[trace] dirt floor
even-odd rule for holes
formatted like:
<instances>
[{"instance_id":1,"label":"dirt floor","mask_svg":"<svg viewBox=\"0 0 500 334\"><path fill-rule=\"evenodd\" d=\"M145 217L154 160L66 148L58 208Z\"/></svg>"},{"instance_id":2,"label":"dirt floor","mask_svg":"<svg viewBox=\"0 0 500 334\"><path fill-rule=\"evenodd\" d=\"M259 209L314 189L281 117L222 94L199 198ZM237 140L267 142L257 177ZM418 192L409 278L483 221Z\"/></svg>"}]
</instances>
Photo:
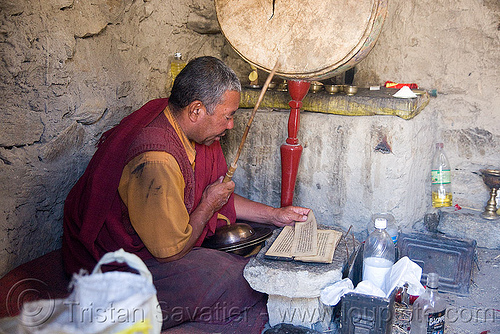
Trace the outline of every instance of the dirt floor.
<instances>
[{"instance_id":1,"label":"dirt floor","mask_svg":"<svg viewBox=\"0 0 500 334\"><path fill-rule=\"evenodd\" d=\"M447 333L453 334L470 333L495 334L500 333L500 250L492 250L481 248L477 248L477 264L474 268L470 290L470 295L465 297L458 296L451 294L443 294L448 302Z\"/></svg>"}]
</instances>

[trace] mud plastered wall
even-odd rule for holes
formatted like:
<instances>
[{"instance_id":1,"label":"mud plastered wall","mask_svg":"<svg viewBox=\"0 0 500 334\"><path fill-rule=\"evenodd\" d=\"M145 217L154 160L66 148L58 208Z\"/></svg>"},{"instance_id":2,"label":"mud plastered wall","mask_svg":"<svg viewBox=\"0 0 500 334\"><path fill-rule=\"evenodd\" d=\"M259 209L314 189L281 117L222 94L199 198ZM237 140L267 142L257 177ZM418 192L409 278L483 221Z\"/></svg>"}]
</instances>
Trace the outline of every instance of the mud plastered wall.
<instances>
[{"instance_id":1,"label":"mud plastered wall","mask_svg":"<svg viewBox=\"0 0 500 334\"><path fill-rule=\"evenodd\" d=\"M66 195L83 171L95 149L94 145L102 133L149 99L168 96L170 55L179 50L188 58L201 55L214 55L226 61L244 80L250 69L228 46L218 28L212 1L204 0L161 1L157 0L96 0L91 2L71 0L5 0L0 3L1 94L0 105L0 256L0 275L20 264L59 247L62 230L62 209ZM438 95L420 115L409 121L382 116L347 118L341 116L305 114L300 136L305 147L296 194L296 204L318 207L321 222L355 223L359 232L365 225L365 219L381 200L406 226L423 214L426 205L427 177L424 169L429 163L433 142L443 140L453 168L454 196L462 202L476 207L484 205L487 190L475 173L486 165L499 166L499 80L497 65L500 61L499 40L499 5L497 0L481 1L469 0L446 2L391 0L389 4L389 13L380 38L372 52L357 66L356 83L360 85L380 84L387 80L418 83L423 89L438 89ZM275 205L279 205L279 154L274 152L286 137L285 126L266 127L267 136L260 136L258 131L261 120L257 117L245 155L253 151L253 158L243 158L238 170L239 190L251 197ZM393 149L394 155L382 156L372 151L384 131ZM238 146L242 128L238 124L228 145ZM319 129L333 136L332 141L326 136L319 141L310 132ZM387 168L395 172L389 187L384 184ZM397 182L405 166L413 166L403 179ZM286 122L287 113L275 113L270 117L281 117ZM239 124L246 123L245 113L240 113ZM260 164L266 156L274 165ZM266 180L271 189L259 186ZM245 167L245 159L253 159L250 164ZM255 168L250 175L247 168Z\"/></svg>"}]
</instances>

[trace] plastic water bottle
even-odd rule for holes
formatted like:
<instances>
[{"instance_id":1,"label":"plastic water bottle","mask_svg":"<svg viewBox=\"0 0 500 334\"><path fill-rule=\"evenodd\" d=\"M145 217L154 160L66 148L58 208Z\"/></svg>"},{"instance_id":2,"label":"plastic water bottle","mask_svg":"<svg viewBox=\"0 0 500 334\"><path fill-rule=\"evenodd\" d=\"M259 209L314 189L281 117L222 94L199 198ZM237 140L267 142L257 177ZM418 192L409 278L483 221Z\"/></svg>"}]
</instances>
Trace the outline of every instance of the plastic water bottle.
<instances>
[{"instance_id":1,"label":"plastic water bottle","mask_svg":"<svg viewBox=\"0 0 500 334\"><path fill-rule=\"evenodd\" d=\"M388 284L390 272L395 260L395 246L392 239L386 230L387 224L387 220L384 218L375 218L375 230L369 235L364 244L363 257L363 280L368 280L387 293Z\"/></svg>"},{"instance_id":2,"label":"plastic water bottle","mask_svg":"<svg viewBox=\"0 0 500 334\"><path fill-rule=\"evenodd\" d=\"M411 323L411 334L444 334L445 321L446 304L443 298L440 297L438 291L438 285L439 275L435 273L429 273L427 277L427 284L425 292L417 298L413 305Z\"/></svg>"},{"instance_id":3,"label":"plastic water bottle","mask_svg":"<svg viewBox=\"0 0 500 334\"><path fill-rule=\"evenodd\" d=\"M172 86L175 79L176 77L186 65L186 60L185 62L182 58L182 54L178 52L174 53L174 57L171 62L170 66L171 72L172 82Z\"/></svg>"},{"instance_id":4,"label":"plastic water bottle","mask_svg":"<svg viewBox=\"0 0 500 334\"><path fill-rule=\"evenodd\" d=\"M431 177L432 201L432 206L438 208L452 206L451 176L451 172L450 165L443 149L443 143L436 143L436 151L432 160Z\"/></svg>"},{"instance_id":5,"label":"plastic water bottle","mask_svg":"<svg viewBox=\"0 0 500 334\"><path fill-rule=\"evenodd\" d=\"M372 233L375 229L375 220L378 218L383 218L387 220L387 225L386 230L392 239L395 245L396 245L399 237L400 231L400 227L396 224L394 216L390 213L377 213L372 215L370 223L368 223L367 230L368 230L368 234Z\"/></svg>"}]
</instances>

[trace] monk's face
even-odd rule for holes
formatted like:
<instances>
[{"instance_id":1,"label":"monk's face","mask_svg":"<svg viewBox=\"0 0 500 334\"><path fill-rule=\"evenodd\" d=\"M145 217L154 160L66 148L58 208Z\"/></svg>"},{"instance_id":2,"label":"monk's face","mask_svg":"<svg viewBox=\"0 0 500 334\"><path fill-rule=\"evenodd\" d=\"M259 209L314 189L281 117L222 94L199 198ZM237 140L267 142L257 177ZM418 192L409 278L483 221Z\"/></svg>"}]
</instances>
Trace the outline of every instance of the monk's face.
<instances>
[{"instance_id":1,"label":"monk's face","mask_svg":"<svg viewBox=\"0 0 500 334\"><path fill-rule=\"evenodd\" d=\"M206 145L210 145L215 141L219 141L221 137L225 135L226 131L234 127L234 122L233 118L235 113L239 106L240 98L240 92L230 90L223 93L222 102L215 107L214 114L209 116L204 109L202 117L200 117L199 130L199 136L198 143Z\"/></svg>"}]
</instances>

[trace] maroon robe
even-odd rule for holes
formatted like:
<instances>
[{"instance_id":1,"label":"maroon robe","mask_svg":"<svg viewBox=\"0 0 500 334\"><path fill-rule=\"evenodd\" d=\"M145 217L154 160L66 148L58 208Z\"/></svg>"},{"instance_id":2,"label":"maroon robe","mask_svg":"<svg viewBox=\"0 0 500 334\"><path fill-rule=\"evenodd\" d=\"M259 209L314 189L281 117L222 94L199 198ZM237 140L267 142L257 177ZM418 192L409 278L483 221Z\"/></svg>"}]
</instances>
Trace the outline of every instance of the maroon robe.
<instances>
[{"instance_id":1,"label":"maroon robe","mask_svg":"<svg viewBox=\"0 0 500 334\"><path fill-rule=\"evenodd\" d=\"M118 187L123 168L131 157L129 150L132 144L149 124L155 121L167 105L168 99L158 99L149 102L140 109L123 119L121 123L103 135L96 151L83 175L69 193L65 203L64 214L63 254L66 272L70 274L84 268L91 271L101 256L108 252L122 248L137 255L143 259L151 272L158 292L158 299L164 315L163 327L167 328L188 321L201 321L216 324L224 324L224 328L232 328L232 330L259 333L267 320L264 300L265 295L252 290L241 274L248 260L238 256L217 251L197 247L179 260L167 263L159 263L149 252L131 226L123 204L118 193ZM189 212L199 204L204 189L227 172L227 166L218 141L210 146L196 145L196 159L194 177L194 203L185 203ZM225 222L217 222L217 212L208 222L195 246L200 246L205 236L213 234L217 225ZM236 218L234 207L234 199L232 195L227 204L219 211L233 222ZM248 318L247 310L252 310L252 315ZM190 202L188 195L184 201Z\"/></svg>"},{"instance_id":2,"label":"maroon robe","mask_svg":"<svg viewBox=\"0 0 500 334\"><path fill-rule=\"evenodd\" d=\"M190 213L199 203L205 188L227 172L227 166L219 142L215 142L210 146L196 144L196 160L194 178L194 183L188 174L193 171L185 169L187 156L184 150L178 147L182 145L176 134L172 135L173 129L162 113L167 104L167 99L152 100L137 111L122 120L119 125L105 133L99 143L98 149L91 160L85 172L70 192L65 202L64 215L63 254L66 270L70 274L84 268L91 271L102 255L121 248L136 255L145 260L153 257L132 228L128 219L128 213L118 193L118 187L123 169L130 159L139 154L149 150L163 150L172 154L178 161L186 181L186 192L193 192L194 196L185 195L186 208ZM205 236L213 234L217 225L217 212L210 219L195 246L200 246ZM219 212L225 215L233 223L236 219L233 195L229 201ZM166 144L159 140L149 145L144 145L146 141L152 142L151 134L163 137L169 136ZM171 141L177 142L175 144L167 145ZM144 130L157 130L147 132Z\"/></svg>"}]
</instances>

